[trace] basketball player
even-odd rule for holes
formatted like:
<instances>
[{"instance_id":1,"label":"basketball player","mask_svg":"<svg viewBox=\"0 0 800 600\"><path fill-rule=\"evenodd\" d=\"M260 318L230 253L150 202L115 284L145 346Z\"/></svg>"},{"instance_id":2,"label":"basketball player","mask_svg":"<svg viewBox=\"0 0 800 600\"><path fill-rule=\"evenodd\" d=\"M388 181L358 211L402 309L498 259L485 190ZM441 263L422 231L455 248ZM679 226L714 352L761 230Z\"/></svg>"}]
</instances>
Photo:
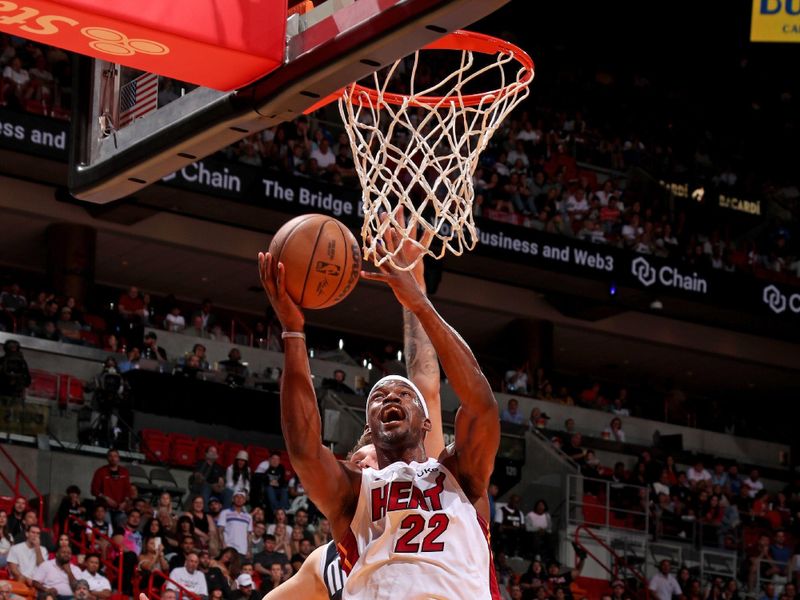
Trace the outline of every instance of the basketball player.
<instances>
[{"instance_id":1,"label":"basketball player","mask_svg":"<svg viewBox=\"0 0 800 600\"><path fill-rule=\"evenodd\" d=\"M416 318L409 310L403 308L404 330L404 350L408 375L424 396L428 404L432 425L431 431L425 439L425 451L430 456L438 456L444 449L441 414L439 365L435 350ZM300 570L282 585L268 593L263 600L295 600L300 597L306 600L341 600L347 575L342 569L336 543L332 541L315 549L306 560ZM359 468L369 467L378 468L376 453L369 435L364 434L346 458ZM421 259L412 271L417 285L425 293L424 266ZM419 252L409 244L403 250L403 255L410 262ZM490 520L487 513L483 518Z\"/></svg>"},{"instance_id":2,"label":"basketball player","mask_svg":"<svg viewBox=\"0 0 800 600\"><path fill-rule=\"evenodd\" d=\"M361 600L392 596L410 599L459 598L486 600L498 596L490 584L491 563L485 522L481 522L473 505L485 495L499 442L499 417L497 404L490 387L469 347L434 309L409 272L383 266L378 273L362 273L365 278L388 283L400 303L416 316L435 348L450 383L461 401L455 420L455 445L435 458L427 458L423 441L432 428L425 397L410 380L396 376L385 377L374 386L367 399L367 429L375 446L379 469L367 468L362 471L345 462L339 462L322 443L320 418L310 372L305 342L303 314L286 292L286 269L267 253L258 255L262 283L284 330L285 350L281 394L282 427L292 464L305 484L309 497L331 521L343 565L349 573L343 598ZM390 230L378 252L380 258L402 243L396 231ZM400 266L409 264L398 258Z\"/></svg>"}]
</instances>

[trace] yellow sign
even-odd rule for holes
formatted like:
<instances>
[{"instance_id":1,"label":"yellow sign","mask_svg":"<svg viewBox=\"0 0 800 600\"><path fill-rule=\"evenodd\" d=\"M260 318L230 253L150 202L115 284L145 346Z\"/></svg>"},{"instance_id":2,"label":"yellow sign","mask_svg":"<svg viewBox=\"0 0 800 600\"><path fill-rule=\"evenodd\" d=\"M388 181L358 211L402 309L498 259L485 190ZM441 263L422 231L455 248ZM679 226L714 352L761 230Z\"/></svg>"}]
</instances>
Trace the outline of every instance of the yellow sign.
<instances>
[{"instance_id":1,"label":"yellow sign","mask_svg":"<svg viewBox=\"0 0 800 600\"><path fill-rule=\"evenodd\" d=\"M751 42L800 42L800 0L753 0L751 31Z\"/></svg>"}]
</instances>

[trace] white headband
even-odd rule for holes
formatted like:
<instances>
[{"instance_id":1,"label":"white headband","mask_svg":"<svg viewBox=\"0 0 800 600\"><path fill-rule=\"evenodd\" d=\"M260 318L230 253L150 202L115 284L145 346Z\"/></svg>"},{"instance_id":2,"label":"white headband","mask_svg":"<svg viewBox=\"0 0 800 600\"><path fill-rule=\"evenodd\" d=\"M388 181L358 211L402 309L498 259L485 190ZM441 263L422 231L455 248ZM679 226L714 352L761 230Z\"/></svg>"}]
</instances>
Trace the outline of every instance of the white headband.
<instances>
[{"instance_id":1,"label":"white headband","mask_svg":"<svg viewBox=\"0 0 800 600\"><path fill-rule=\"evenodd\" d=\"M415 393L423 409L426 418L429 418L429 413L427 404L422 394L415 384L408 378L398 375L389 375L380 379L373 387L367 397L367 404L368 406L369 400L377 388L388 382L393 381L401 382L411 388Z\"/></svg>"}]
</instances>

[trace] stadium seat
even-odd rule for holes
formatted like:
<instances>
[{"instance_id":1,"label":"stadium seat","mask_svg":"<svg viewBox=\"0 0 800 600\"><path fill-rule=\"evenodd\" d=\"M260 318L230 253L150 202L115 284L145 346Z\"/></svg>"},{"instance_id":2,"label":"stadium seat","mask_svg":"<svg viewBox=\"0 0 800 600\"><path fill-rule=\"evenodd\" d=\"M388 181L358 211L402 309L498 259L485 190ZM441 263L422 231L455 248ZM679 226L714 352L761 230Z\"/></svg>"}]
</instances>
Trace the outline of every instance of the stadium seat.
<instances>
[{"instance_id":1,"label":"stadium seat","mask_svg":"<svg viewBox=\"0 0 800 600\"><path fill-rule=\"evenodd\" d=\"M84 322L91 327L92 331L101 332L105 331L107 326L105 319L99 316L88 314L84 314Z\"/></svg>"},{"instance_id":2,"label":"stadium seat","mask_svg":"<svg viewBox=\"0 0 800 600\"><path fill-rule=\"evenodd\" d=\"M81 380L68 374L59 374L59 405L66 405L67 403L80 404L84 403L84 385Z\"/></svg>"},{"instance_id":3,"label":"stadium seat","mask_svg":"<svg viewBox=\"0 0 800 600\"><path fill-rule=\"evenodd\" d=\"M32 383L28 390L28 393L37 397L56 400L57 392L57 377L53 374L35 370L31 370Z\"/></svg>"},{"instance_id":4,"label":"stadium seat","mask_svg":"<svg viewBox=\"0 0 800 600\"><path fill-rule=\"evenodd\" d=\"M191 467L196 464L197 444L196 439L180 437L172 439L170 455L170 464L181 467Z\"/></svg>"},{"instance_id":5,"label":"stadium seat","mask_svg":"<svg viewBox=\"0 0 800 600\"><path fill-rule=\"evenodd\" d=\"M164 468L154 467L150 472L150 480L157 489L169 492L172 495L180 495L184 492L178 485L175 479L172 475L170 471Z\"/></svg>"},{"instance_id":6,"label":"stadium seat","mask_svg":"<svg viewBox=\"0 0 800 600\"><path fill-rule=\"evenodd\" d=\"M25 111L34 114L42 115L47 116L49 112L46 106L43 102L31 99L25 101Z\"/></svg>"},{"instance_id":7,"label":"stadium seat","mask_svg":"<svg viewBox=\"0 0 800 600\"><path fill-rule=\"evenodd\" d=\"M604 595L611 595L610 585L608 580L585 577L581 576L576 579L570 587L574 597L600 598Z\"/></svg>"},{"instance_id":8,"label":"stadium seat","mask_svg":"<svg viewBox=\"0 0 800 600\"><path fill-rule=\"evenodd\" d=\"M236 442L224 441L219 449L220 459L222 466L226 468L232 464L237 453L242 450L245 449L243 444Z\"/></svg>"},{"instance_id":9,"label":"stadium seat","mask_svg":"<svg viewBox=\"0 0 800 600\"><path fill-rule=\"evenodd\" d=\"M281 460L281 464L285 467L287 480L291 479L295 474L293 470L288 452L284 450L279 451Z\"/></svg>"},{"instance_id":10,"label":"stadium seat","mask_svg":"<svg viewBox=\"0 0 800 600\"><path fill-rule=\"evenodd\" d=\"M170 438L171 442L186 441L192 441L196 438L190 435L181 433L169 433L165 434Z\"/></svg>"},{"instance_id":11,"label":"stadium seat","mask_svg":"<svg viewBox=\"0 0 800 600\"><path fill-rule=\"evenodd\" d=\"M144 454L147 460L153 462L167 462L169 458L170 441L168 436L161 431L149 429L144 429L140 432L142 440L142 446L141 450Z\"/></svg>"},{"instance_id":12,"label":"stadium seat","mask_svg":"<svg viewBox=\"0 0 800 600\"><path fill-rule=\"evenodd\" d=\"M249 445L246 449L249 456L249 464L253 470L262 462L268 459L271 453L271 451L267 448L255 445Z\"/></svg>"},{"instance_id":13,"label":"stadium seat","mask_svg":"<svg viewBox=\"0 0 800 600\"><path fill-rule=\"evenodd\" d=\"M132 464L127 466L131 483L137 486L137 487L141 495L152 495L157 489L151 482L145 470L142 466L136 464Z\"/></svg>"},{"instance_id":14,"label":"stadium seat","mask_svg":"<svg viewBox=\"0 0 800 600\"><path fill-rule=\"evenodd\" d=\"M98 348L101 344L101 338L95 333L91 331L81 331L80 334L81 339L87 343Z\"/></svg>"},{"instance_id":15,"label":"stadium seat","mask_svg":"<svg viewBox=\"0 0 800 600\"><path fill-rule=\"evenodd\" d=\"M586 523L598 525L604 525L606 522L606 514L605 509L599 498L592 494L584 494L582 502L583 516Z\"/></svg>"}]
</instances>

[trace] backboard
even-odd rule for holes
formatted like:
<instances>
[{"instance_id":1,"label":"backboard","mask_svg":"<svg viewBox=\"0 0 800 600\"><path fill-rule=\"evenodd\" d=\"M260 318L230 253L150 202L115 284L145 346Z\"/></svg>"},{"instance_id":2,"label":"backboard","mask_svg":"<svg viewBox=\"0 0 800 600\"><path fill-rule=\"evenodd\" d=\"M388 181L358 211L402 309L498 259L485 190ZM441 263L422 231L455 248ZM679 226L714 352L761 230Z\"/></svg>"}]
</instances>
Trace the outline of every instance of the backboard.
<instances>
[{"instance_id":1,"label":"backboard","mask_svg":"<svg viewBox=\"0 0 800 600\"><path fill-rule=\"evenodd\" d=\"M285 54L281 64L256 81L240 89L227 92L192 85L88 57L80 57L76 77L77 97L73 111L69 190L78 199L104 204L136 192L185 166L261 130L297 117L337 90L360 79L452 31L463 28L497 10L510 0L327 0L315 6L309 0L289 8L286 23L277 24L263 35L285 36Z\"/></svg>"}]
</instances>

